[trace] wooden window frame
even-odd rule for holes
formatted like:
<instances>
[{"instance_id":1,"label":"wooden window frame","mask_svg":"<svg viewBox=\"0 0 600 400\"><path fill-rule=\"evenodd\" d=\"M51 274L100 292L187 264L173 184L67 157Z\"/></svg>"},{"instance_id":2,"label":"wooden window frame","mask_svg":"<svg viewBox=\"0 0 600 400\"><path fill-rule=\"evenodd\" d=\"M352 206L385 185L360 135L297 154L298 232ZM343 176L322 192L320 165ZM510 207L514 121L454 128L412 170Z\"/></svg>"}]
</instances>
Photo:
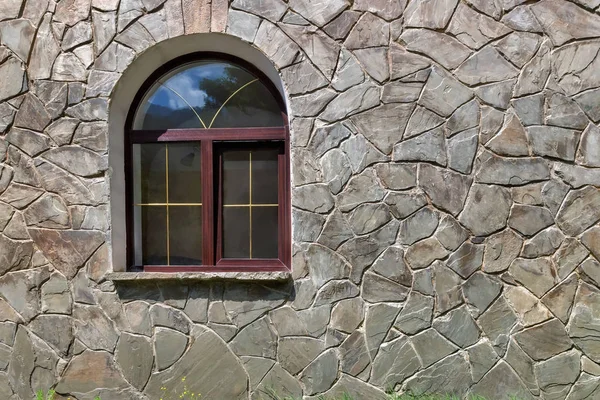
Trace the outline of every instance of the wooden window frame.
<instances>
[{"instance_id":1,"label":"wooden window frame","mask_svg":"<svg viewBox=\"0 0 600 400\"><path fill-rule=\"evenodd\" d=\"M228 55L217 53L199 53L184 56L171 61L151 75L138 92L128 115L126 126L124 163L126 183L127 266L129 271L161 272L268 272L291 271L291 190L290 167L290 138L288 121L285 105L278 91L272 83L263 73L244 61ZM133 146L137 143L199 142L201 149L202 221L202 265L135 265L133 184ZM278 101L284 125L279 127L239 128L182 129L154 130L132 130L136 110L137 110L145 94L158 79L171 70L183 64L204 59L219 60L232 62L248 70L257 76ZM254 147L262 143L271 147L273 143L279 143L283 150L278 159L278 259L226 259L221 257L220 208L221 174L219 170L220 161L217 155L218 149L241 143L249 143Z\"/></svg>"}]
</instances>

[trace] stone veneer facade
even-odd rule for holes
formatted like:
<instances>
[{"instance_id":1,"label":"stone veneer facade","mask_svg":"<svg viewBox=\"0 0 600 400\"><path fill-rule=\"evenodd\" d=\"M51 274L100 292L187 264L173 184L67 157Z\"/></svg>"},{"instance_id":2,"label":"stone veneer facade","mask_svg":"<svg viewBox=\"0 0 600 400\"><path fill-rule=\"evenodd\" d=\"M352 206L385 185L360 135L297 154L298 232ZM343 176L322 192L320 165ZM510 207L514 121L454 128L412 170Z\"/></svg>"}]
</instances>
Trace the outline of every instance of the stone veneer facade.
<instances>
[{"instance_id":1,"label":"stone veneer facade","mask_svg":"<svg viewBox=\"0 0 600 400\"><path fill-rule=\"evenodd\" d=\"M55 387L62 398L90 399L99 393L104 400L160 398L161 389L187 386L208 400L259 399L268 388L305 399L347 391L360 399L384 399L384 389L483 394L494 400L518 393L523 399L600 399L600 132L600 0L233 0L0 0L0 395L0 399L32 399L34 389ZM170 279L127 282L112 281L109 158L111 90L140 54L173 37L219 31L242 39L266 55L276 65L288 96L292 136L294 277L288 282Z\"/></svg>"}]
</instances>

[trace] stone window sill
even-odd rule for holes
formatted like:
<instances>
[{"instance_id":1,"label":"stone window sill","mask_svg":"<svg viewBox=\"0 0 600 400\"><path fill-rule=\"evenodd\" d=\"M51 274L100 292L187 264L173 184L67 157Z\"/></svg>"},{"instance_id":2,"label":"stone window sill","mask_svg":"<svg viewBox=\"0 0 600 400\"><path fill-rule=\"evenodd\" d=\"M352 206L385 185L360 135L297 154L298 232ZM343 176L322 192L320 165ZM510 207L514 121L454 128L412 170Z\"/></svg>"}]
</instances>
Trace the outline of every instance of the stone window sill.
<instances>
[{"instance_id":1,"label":"stone window sill","mask_svg":"<svg viewBox=\"0 0 600 400\"><path fill-rule=\"evenodd\" d=\"M291 271L278 271L260 272L256 271L254 272L170 272L166 273L160 272L114 272L107 275L107 279L116 282L126 282L161 281L218 281L261 282L284 282L292 279Z\"/></svg>"}]
</instances>

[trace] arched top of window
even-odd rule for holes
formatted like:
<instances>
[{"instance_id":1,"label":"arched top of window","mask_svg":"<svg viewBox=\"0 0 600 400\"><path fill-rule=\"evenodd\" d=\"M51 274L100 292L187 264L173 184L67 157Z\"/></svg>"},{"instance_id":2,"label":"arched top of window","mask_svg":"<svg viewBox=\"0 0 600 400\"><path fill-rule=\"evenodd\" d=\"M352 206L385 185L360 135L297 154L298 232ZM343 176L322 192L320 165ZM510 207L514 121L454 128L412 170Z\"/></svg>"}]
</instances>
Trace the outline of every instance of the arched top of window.
<instances>
[{"instance_id":1,"label":"arched top of window","mask_svg":"<svg viewBox=\"0 0 600 400\"><path fill-rule=\"evenodd\" d=\"M141 99L134 116L132 129L137 130L200 129L255 127L280 127L285 125L282 103L271 83L250 68L233 61L213 57L189 62L171 69L156 78Z\"/></svg>"}]
</instances>

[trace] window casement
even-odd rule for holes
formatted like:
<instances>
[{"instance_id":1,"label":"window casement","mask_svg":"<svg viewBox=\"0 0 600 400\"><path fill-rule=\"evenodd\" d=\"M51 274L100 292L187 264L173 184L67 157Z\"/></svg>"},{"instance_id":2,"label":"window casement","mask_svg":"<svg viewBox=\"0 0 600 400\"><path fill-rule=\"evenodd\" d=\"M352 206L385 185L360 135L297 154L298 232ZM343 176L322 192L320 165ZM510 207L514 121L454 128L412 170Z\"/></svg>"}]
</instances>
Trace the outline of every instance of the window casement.
<instances>
[{"instance_id":1,"label":"window casement","mask_svg":"<svg viewBox=\"0 0 600 400\"><path fill-rule=\"evenodd\" d=\"M182 57L167 64L149 78L137 95L128 118L128 132L125 136L127 187L128 264L132 271L140 270L151 272L219 271L285 271L289 269L291 258L289 143L289 131L284 102L273 84L260 72L243 61L223 54L207 53Z\"/></svg>"}]
</instances>

